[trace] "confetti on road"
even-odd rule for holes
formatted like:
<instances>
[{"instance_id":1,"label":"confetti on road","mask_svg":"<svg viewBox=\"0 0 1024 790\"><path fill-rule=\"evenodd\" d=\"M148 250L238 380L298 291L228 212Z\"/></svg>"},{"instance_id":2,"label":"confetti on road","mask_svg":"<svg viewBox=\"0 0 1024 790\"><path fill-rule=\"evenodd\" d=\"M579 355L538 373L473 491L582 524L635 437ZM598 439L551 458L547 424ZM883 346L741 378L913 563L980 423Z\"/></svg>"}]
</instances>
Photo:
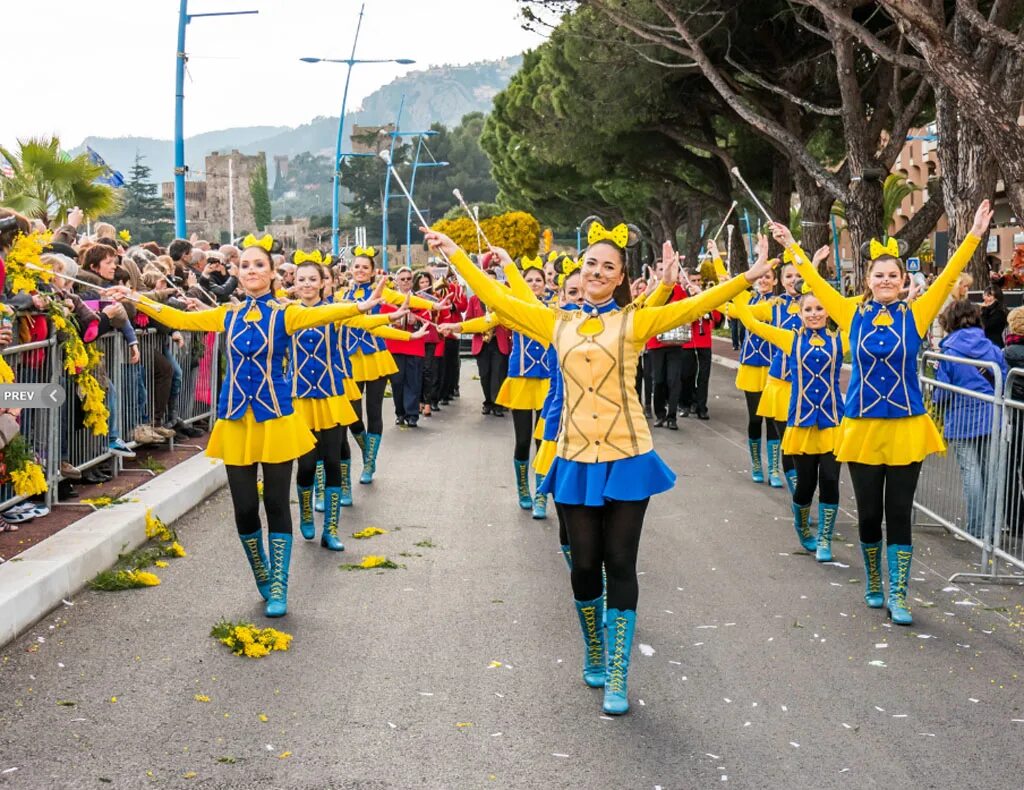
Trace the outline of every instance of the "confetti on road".
<instances>
[{"instance_id":1,"label":"confetti on road","mask_svg":"<svg viewBox=\"0 0 1024 790\"><path fill-rule=\"evenodd\" d=\"M568 754L558 753L552 753L553 758L554 757L561 758L568 758L569 756Z\"/></svg>"},{"instance_id":2,"label":"confetti on road","mask_svg":"<svg viewBox=\"0 0 1024 790\"><path fill-rule=\"evenodd\" d=\"M431 692L422 692L418 692L420 696L424 696L431 697L435 695Z\"/></svg>"},{"instance_id":3,"label":"confetti on road","mask_svg":"<svg viewBox=\"0 0 1024 790\"><path fill-rule=\"evenodd\" d=\"M874 645L876 649L884 649L889 647L888 643L877 643Z\"/></svg>"},{"instance_id":4,"label":"confetti on road","mask_svg":"<svg viewBox=\"0 0 1024 790\"><path fill-rule=\"evenodd\" d=\"M975 698L968 698L969 701L976 704L980 702L980 700Z\"/></svg>"},{"instance_id":5,"label":"confetti on road","mask_svg":"<svg viewBox=\"0 0 1024 790\"><path fill-rule=\"evenodd\" d=\"M868 663L871 666L886 668L887 664L883 661L879 660L875 660Z\"/></svg>"},{"instance_id":6,"label":"confetti on road","mask_svg":"<svg viewBox=\"0 0 1024 790\"><path fill-rule=\"evenodd\" d=\"M489 669L497 668L502 666L502 662L498 661L494 660L496 661L491 661L489 665L488 666Z\"/></svg>"},{"instance_id":7,"label":"confetti on road","mask_svg":"<svg viewBox=\"0 0 1024 790\"><path fill-rule=\"evenodd\" d=\"M792 746L795 748L799 748L799 743L791 741L790 744Z\"/></svg>"},{"instance_id":8,"label":"confetti on road","mask_svg":"<svg viewBox=\"0 0 1024 790\"><path fill-rule=\"evenodd\" d=\"M655 649L648 644L642 643L639 646L639 650L641 654L647 657L652 657L655 653Z\"/></svg>"},{"instance_id":9,"label":"confetti on road","mask_svg":"<svg viewBox=\"0 0 1024 790\"><path fill-rule=\"evenodd\" d=\"M387 721L388 726L393 729L397 729L397 725L389 721L388 723Z\"/></svg>"}]
</instances>

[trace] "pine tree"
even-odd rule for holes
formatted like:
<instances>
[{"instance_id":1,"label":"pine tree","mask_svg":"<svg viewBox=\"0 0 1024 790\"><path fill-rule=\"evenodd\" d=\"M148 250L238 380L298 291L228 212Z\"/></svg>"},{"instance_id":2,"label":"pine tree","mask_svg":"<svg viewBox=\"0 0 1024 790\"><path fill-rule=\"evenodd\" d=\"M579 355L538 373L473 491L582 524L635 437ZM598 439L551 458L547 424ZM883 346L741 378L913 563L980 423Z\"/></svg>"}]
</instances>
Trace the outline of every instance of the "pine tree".
<instances>
[{"instance_id":1,"label":"pine tree","mask_svg":"<svg viewBox=\"0 0 1024 790\"><path fill-rule=\"evenodd\" d=\"M150 180L151 168L143 164L144 157L137 152L135 160L124 188L124 210L115 222L118 228L128 231L134 243L144 243L152 240L162 244L169 242L173 237L173 214L160 197L158 185Z\"/></svg>"},{"instance_id":2,"label":"pine tree","mask_svg":"<svg viewBox=\"0 0 1024 790\"><path fill-rule=\"evenodd\" d=\"M254 220L258 230L262 231L271 221L272 216L270 199L268 187L268 175L265 162L261 162L259 166L255 169L250 177L249 189L252 202Z\"/></svg>"}]
</instances>

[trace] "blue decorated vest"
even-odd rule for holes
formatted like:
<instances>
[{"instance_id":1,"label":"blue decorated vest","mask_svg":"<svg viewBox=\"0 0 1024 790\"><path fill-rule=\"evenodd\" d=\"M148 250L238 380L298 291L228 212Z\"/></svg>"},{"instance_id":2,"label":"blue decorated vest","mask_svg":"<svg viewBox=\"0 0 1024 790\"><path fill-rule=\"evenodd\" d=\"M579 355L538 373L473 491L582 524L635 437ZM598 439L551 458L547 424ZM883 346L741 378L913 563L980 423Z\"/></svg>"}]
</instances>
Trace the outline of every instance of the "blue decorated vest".
<instances>
[{"instance_id":1,"label":"blue decorated vest","mask_svg":"<svg viewBox=\"0 0 1024 790\"><path fill-rule=\"evenodd\" d=\"M905 302L897 302L886 306L874 300L862 303L855 312L851 325L850 340L852 351L852 374L845 404L846 416L853 418L897 418L925 414L925 409L917 375L917 355L922 343L909 305Z\"/></svg>"},{"instance_id":2,"label":"blue decorated vest","mask_svg":"<svg viewBox=\"0 0 1024 790\"><path fill-rule=\"evenodd\" d=\"M235 309L229 309L225 319L225 334L227 365L225 380L218 400L218 418L233 420L242 418L248 408L252 408L256 422L262 422L293 413L291 378L284 365L291 344L285 326L285 308L275 301L273 295L269 293L258 298L249 298Z\"/></svg>"},{"instance_id":3,"label":"blue decorated vest","mask_svg":"<svg viewBox=\"0 0 1024 790\"><path fill-rule=\"evenodd\" d=\"M778 328L796 331L802 327L802 322L799 312L799 303L797 298L787 294L783 294L777 297L773 305L771 323ZM771 349L771 360L769 372L769 376L785 381L790 381L790 372L787 360L788 355L774 345Z\"/></svg>"},{"instance_id":4,"label":"blue decorated vest","mask_svg":"<svg viewBox=\"0 0 1024 790\"><path fill-rule=\"evenodd\" d=\"M344 327L343 331L344 351L347 356L357 352L369 355L386 350L386 345L383 339L377 337L365 330L356 328ZM371 297L375 287L373 283L353 285L346 293L344 299L350 301L362 301ZM366 314L380 314L379 304Z\"/></svg>"},{"instance_id":5,"label":"blue decorated vest","mask_svg":"<svg viewBox=\"0 0 1024 790\"><path fill-rule=\"evenodd\" d=\"M512 335L512 343L508 366L508 376L523 378L547 378L549 374L547 350L542 344L515 331Z\"/></svg>"},{"instance_id":6,"label":"blue decorated vest","mask_svg":"<svg viewBox=\"0 0 1024 790\"><path fill-rule=\"evenodd\" d=\"M547 441L555 441L558 437L564 398L564 384L558 363L557 352L552 344L548 349L548 362L550 385L540 414L545 420L542 438Z\"/></svg>"},{"instance_id":7,"label":"blue decorated vest","mask_svg":"<svg viewBox=\"0 0 1024 790\"><path fill-rule=\"evenodd\" d=\"M843 416L840 388L840 375L843 362L843 349L840 334L831 331L802 329L796 331L793 347L787 358L792 390L787 421L787 425L794 427L816 427L822 429L838 426Z\"/></svg>"},{"instance_id":8,"label":"blue decorated vest","mask_svg":"<svg viewBox=\"0 0 1024 790\"><path fill-rule=\"evenodd\" d=\"M292 397L321 399L345 394L343 380L351 377L350 363L341 346L342 331L335 323L297 331L292 337Z\"/></svg>"},{"instance_id":9,"label":"blue decorated vest","mask_svg":"<svg viewBox=\"0 0 1024 790\"><path fill-rule=\"evenodd\" d=\"M771 360L771 343L751 332L747 332L740 353L739 360L740 364L755 367L769 367ZM751 305L773 298L771 294L765 295L758 292L753 295L749 303Z\"/></svg>"}]
</instances>

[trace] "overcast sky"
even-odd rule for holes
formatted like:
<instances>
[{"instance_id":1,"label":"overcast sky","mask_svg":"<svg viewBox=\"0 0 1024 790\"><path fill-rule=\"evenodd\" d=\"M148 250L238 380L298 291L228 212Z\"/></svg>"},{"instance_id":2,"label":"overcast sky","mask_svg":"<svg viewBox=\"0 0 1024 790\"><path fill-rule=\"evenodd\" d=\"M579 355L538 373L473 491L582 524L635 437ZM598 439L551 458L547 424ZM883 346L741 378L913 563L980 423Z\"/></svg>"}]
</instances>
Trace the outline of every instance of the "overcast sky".
<instances>
[{"instance_id":1,"label":"overcast sky","mask_svg":"<svg viewBox=\"0 0 1024 790\"><path fill-rule=\"evenodd\" d=\"M74 148L86 135L172 138L174 115L174 70L179 0L51 0L47 3L3 2L0 24L5 32L3 54L10 76L6 108L0 115L0 145L30 136L59 134L64 148ZM190 57L185 85L185 135L237 126L260 125L299 125L319 115L335 115L339 112L346 66L301 63L301 56L348 58L360 5L360 0L189 0L190 13L258 9L258 16L196 18L188 25L187 48ZM433 65L461 64L513 55L538 45L540 38L521 29L517 0L367 0L356 58L413 58L418 65L371 64L354 67L348 105L356 109L361 99L405 72Z\"/></svg>"}]
</instances>

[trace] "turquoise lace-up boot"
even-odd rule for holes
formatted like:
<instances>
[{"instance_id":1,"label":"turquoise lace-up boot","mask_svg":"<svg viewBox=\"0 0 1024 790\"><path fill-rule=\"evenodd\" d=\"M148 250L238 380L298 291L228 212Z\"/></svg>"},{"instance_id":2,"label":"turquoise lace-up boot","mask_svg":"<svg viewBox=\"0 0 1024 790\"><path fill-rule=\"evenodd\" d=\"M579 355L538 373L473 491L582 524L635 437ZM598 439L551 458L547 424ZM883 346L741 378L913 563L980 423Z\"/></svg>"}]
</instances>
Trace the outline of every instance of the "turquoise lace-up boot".
<instances>
[{"instance_id":1,"label":"turquoise lace-up boot","mask_svg":"<svg viewBox=\"0 0 1024 790\"><path fill-rule=\"evenodd\" d=\"M547 513L547 494L540 493L540 488L545 475L535 474L536 493L533 499L533 508L532 517L535 519L546 519Z\"/></svg>"},{"instance_id":2,"label":"turquoise lace-up boot","mask_svg":"<svg viewBox=\"0 0 1024 790\"><path fill-rule=\"evenodd\" d=\"M342 507L349 507L353 505L351 475L351 462L348 460L343 460L340 465L341 469L340 503Z\"/></svg>"},{"instance_id":3,"label":"turquoise lace-up boot","mask_svg":"<svg viewBox=\"0 0 1024 790\"><path fill-rule=\"evenodd\" d=\"M784 473L785 482L791 498L795 493L797 482L797 473L795 469L785 470Z\"/></svg>"},{"instance_id":4,"label":"turquoise lace-up boot","mask_svg":"<svg viewBox=\"0 0 1024 790\"><path fill-rule=\"evenodd\" d=\"M606 660L605 630L602 624L604 616L604 601L600 597L590 601L575 601L576 607L584 642L584 663L582 676L586 685L592 688L599 688L605 686Z\"/></svg>"},{"instance_id":5,"label":"turquoise lace-up boot","mask_svg":"<svg viewBox=\"0 0 1024 790\"><path fill-rule=\"evenodd\" d=\"M270 573L267 556L264 550L262 529L252 533L239 536L254 576L257 587L264 600L268 600L270 593Z\"/></svg>"},{"instance_id":6,"label":"turquoise lace-up boot","mask_svg":"<svg viewBox=\"0 0 1024 790\"><path fill-rule=\"evenodd\" d=\"M381 434L376 434L365 432L366 442L366 447L364 453L365 462L360 479L360 484L371 484L375 473L376 465L376 461L379 450L382 437Z\"/></svg>"},{"instance_id":7,"label":"turquoise lace-up boot","mask_svg":"<svg viewBox=\"0 0 1024 790\"><path fill-rule=\"evenodd\" d=\"M770 486L774 488L780 488L784 485L780 471L781 459L780 440L767 440L768 472Z\"/></svg>"},{"instance_id":8,"label":"turquoise lace-up boot","mask_svg":"<svg viewBox=\"0 0 1024 790\"><path fill-rule=\"evenodd\" d=\"M748 447L750 455L751 465L751 476L754 483L764 483L764 472L762 464L761 444L761 440L748 439Z\"/></svg>"},{"instance_id":9,"label":"turquoise lace-up boot","mask_svg":"<svg viewBox=\"0 0 1024 790\"><path fill-rule=\"evenodd\" d=\"M809 523L810 506L801 506L791 502L791 507L794 519L794 527L799 541L804 549L811 553L815 553L817 548L817 540L810 528Z\"/></svg>"},{"instance_id":10,"label":"turquoise lace-up boot","mask_svg":"<svg viewBox=\"0 0 1024 790\"><path fill-rule=\"evenodd\" d=\"M881 566L882 542L861 543L862 553L864 561L866 580L865 602L869 608L882 608L884 604L884 596L882 587Z\"/></svg>"},{"instance_id":11,"label":"turquoise lace-up boot","mask_svg":"<svg viewBox=\"0 0 1024 790\"><path fill-rule=\"evenodd\" d=\"M628 676L631 649L634 635L636 616L635 610L608 609L606 615L608 634L608 648L606 676L604 690L603 711L610 715L622 715L629 711L628 696Z\"/></svg>"},{"instance_id":12,"label":"turquoise lace-up boot","mask_svg":"<svg viewBox=\"0 0 1024 790\"><path fill-rule=\"evenodd\" d=\"M292 536L288 534L271 532L269 536L270 582L270 594L265 607L265 616L270 617L281 617L287 613L287 595Z\"/></svg>"},{"instance_id":13,"label":"turquoise lace-up boot","mask_svg":"<svg viewBox=\"0 0 1024 790\"><path fill-rule=\"evenodd\" d=\"M324 503L325 489L326 484L325 477L324 465L322 461L318 461L316 465L314 481L314 510L317 512L324 512L325 507Z\"/></svg>"},{"instance_id":14,"label":"turquoise lace-up boot","mask_svg":"<svg viewBox=\"0 0 1024 790\"><path fill-rule=\"evenodd\" d=\"M332 551L344 551L344 546L338 535L341 511L341 505L340 501L341 489L337 487L327 487L325 493L326 507L324 525L321 540L321 546Z\"/></svg>"},{"instance_id":15,"label":"turquoise lace-up boot","mask_svg":"<svg viewBox=\"0 0 1024 790\"><path fill-rule=\"evenodd\" d=\"M314 496L313 491L313 487L300 486L296 486L298 492L300 521L299 526L300 532L305 540L311 540L315 537L316 527L315 527L313 502Z\"/></svg>"},{"instance_id":16,"label":"turquoise lace-up boot","mask_svg":"<svg viewBox=\"0 0 1024 790\"><path fill-rule=\"evenodd\" d=\"M530 490L528 465L527 461L514 460L519 502L520 507L525 510L531 510L533 507L533 498Z\"/></svg>"},{"instance_id":17,"label":"turquoise lace-up boot","mask_svg":"<svg viewBox=\"0 0 1024 790\"><path fill-rule=\"evenodd\" d=\"M818 526L816 556L817 562L829 562L833 561L832 548L832 539L838 512L838 505L819 503Z\"/></svg>"},{"instance_id":18,"label":"turquoise lace-up boot","mask_svg":"<svg viewBox=\"0 0 1024 790\"><path fill-rule=\"evenodd\" d=\"M913 550L911 545L895 545L887 545L887 561L889 577L889 593L887 607L889 616L893 623L900 625L910 625L914 622L907 604L907 594Z\"/></svg>"}]
</instances>

